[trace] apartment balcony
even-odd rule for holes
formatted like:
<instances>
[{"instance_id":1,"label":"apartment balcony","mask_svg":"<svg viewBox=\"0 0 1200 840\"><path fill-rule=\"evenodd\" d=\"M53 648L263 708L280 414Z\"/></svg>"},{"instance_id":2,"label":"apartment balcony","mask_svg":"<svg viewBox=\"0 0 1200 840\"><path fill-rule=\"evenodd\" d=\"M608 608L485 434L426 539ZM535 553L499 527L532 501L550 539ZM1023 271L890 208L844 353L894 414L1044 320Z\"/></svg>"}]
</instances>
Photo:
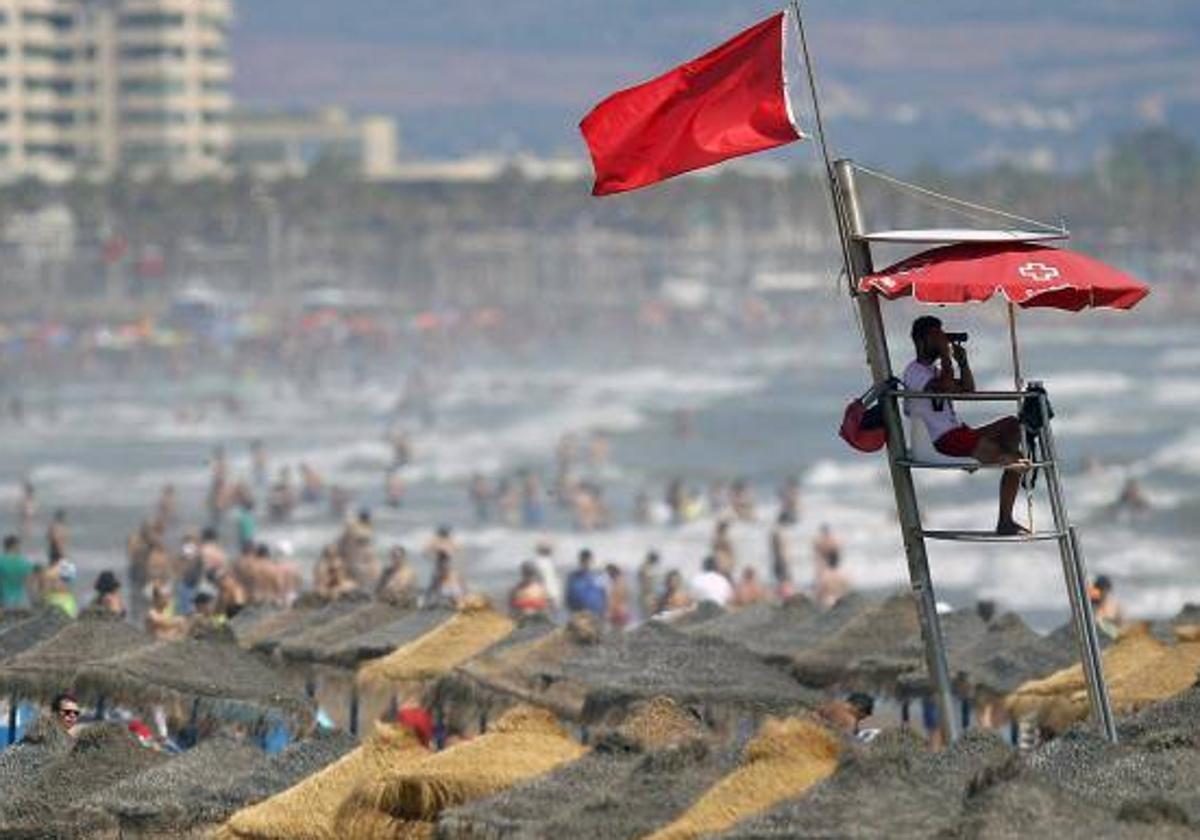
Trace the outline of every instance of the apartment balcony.
<instances>
[{"instance_id":1,"label":"apartment balcony","mask_svg":"<svg viewBox=\"0 0 1200 840\"><path fill-rule=\"evenodd\" d=\"M188 13L198 11L204 14L229 18L233 18L233 7L232 0L124 0L121 4L121 11L125 13L145 13L168 12Z\"/></svg>"}]
</instances>

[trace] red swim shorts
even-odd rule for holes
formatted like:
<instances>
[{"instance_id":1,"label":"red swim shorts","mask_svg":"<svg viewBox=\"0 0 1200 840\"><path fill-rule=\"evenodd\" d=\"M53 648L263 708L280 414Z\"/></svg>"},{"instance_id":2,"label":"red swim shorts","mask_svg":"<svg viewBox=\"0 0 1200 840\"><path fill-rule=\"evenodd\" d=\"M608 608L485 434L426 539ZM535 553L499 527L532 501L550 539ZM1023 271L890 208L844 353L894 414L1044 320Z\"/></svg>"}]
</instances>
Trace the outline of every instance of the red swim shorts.
<instances>
[{"instance_id":1,"label":"red swim shorts","mask_svg":"<svg viewBox=\"0 0 1200 840\"><path fill-rule=\"evenodd\" d=\"M972 457L979 442L980 437L977 431L969 426L964 424L945 433L936 440L933 447L943 455L954 457Z\"/></svg>"}]
</instances>

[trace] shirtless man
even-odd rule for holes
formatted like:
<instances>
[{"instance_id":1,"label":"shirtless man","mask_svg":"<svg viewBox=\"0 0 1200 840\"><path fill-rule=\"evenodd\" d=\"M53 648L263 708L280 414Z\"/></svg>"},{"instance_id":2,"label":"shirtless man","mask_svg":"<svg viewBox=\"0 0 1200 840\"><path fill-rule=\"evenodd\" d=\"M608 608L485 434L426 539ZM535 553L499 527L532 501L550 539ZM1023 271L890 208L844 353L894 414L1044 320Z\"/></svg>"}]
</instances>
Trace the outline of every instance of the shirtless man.
<instances>
[{"instance_id":1,"label":"shirtless man","mask_svg":"<svg viewBox=\"0 0 1200 840\"><path fill-rule=\"evenodd\" d=\"M1010 466L1002 472L996 533L1000 535L1018 535L1028 531L1013 519L1012 509L1019 490L1021 474L1028 465L1020 450L1021 424L1015 416L1008 416L976 429L958 420L951 400L911 399L906 401L904 412L925 424L935 449L946 456L973 458L981 463ZM965 347L961 342L952 342L943 329L939 318L923 315L913 322L911 334L917 356L904 371L903 383L906 390L953 394L974 392L976 388Z\"/></svg>"}]
</instances>

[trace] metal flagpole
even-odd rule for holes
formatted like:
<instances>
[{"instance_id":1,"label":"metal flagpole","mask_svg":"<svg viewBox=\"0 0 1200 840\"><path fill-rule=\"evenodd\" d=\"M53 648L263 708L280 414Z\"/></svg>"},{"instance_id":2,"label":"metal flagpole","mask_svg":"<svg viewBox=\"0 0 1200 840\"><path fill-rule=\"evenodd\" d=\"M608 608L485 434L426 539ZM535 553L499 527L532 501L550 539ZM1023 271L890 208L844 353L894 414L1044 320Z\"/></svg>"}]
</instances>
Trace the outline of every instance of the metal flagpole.
<instances>
[{"instance_id":1,"label":"metal flagpole","mask_svg":"<svg viewBox=\"0 0 1200 840\"><path fill-rule=\"evenodd\" d=\"M901 527L911 586L916 597L928 671L939 713L939 727L945 744L953 743L959 735L959 724L954 703L946 655L922 531L917 497L910 470L900 463L907 455L898 401L886 393L881 399L887 438L889 465ZM825 135L815 77L798 0L791 0L791 7L795 17L813 103L815 123L825 165L850 292L857 305L863 332L867 359L875 384L887 382L892 376L889 350L877 293L860 294L857 289L858 280L874 270L869 245L861 236L865 231L855 185L853 164L847 160L832 161Z\"/></svg>"},{"instance_id":2,"label":"metal flagpole","mask_svg":"<svg viewBox=\"0 0 1200 840\"><path fill-rule=\"evenodd\" d=\"M855 294L855 282L851 269L853 261L851 254L851 237L847 227L848 222L842 198L837 187L832 157L826 137L813 65L808 47L806 35L800 8L799 0L791 0L790 4L796 24L813 108L815 127L825 169L826 180L832 203L839 242L851 295Z\"/></svg>"}]
</instances>

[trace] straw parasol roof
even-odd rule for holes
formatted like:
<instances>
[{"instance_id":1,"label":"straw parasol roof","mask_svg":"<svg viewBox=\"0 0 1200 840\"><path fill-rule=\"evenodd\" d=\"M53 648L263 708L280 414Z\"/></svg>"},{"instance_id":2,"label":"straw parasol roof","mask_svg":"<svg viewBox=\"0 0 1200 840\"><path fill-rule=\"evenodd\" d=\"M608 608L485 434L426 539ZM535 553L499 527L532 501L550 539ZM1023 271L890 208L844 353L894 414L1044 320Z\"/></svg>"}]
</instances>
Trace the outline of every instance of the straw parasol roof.
<instances>
[{"instance_id":1,"label":"straw parasol roof","mask_svg":"<svg viewBox=\"0 0 1200 840\"><path fill-rule=\"evenodd\" d=\"M393 621L370 629L331 645L323 659L326 664L345 668L355 668L364 661L381 657L422 636L455 615L455 610L443 608L423 608L406 611Z\"/></svg>"},{"instance_id":2,"label":"straw parasol roof","mask_svg":"<svg viewBox=\"0 0 1200 840\"><path fill-rule=\"evenodd\" d=\"M639 706L618 731L600 736L593 751L538 778L445 812L438 822L440 834L450 837L509 837L513 838L586 837L598 840L634 840L673 820L738 764L734 751L714 749L696 718L685 709L667 698L657 698Z\"/></svg>"},{"instance_id":3,"label":"straw parasol roof","mask_svg":"<svg viewBox=\"0 0 1200 840\"><path fill-rule=\"evenodd\" d=\"M1200 680L1197 685L1174 697L1147 707L1119 722L1118 731L1122 741L1154 744L1171 743L1186 744L1200 749Z\"/></svg>"},{"instance_id":4,"label":"straw parasol roof","mask_svg":"<svg viewBox=\"0 0 1200 840\"><path fill-rule=\"evenodd\" d=\"M29 781L39 776L50 763L70 750L74 741L50 716L42 716L37 719L29 729L21 742L0 752L0 811L3 807L2 803L12 800Z\"/></svg>"},{"instance_id":5,"label":"straw parasol roof","mask_svg":"<svg viewBox=\"0 0 1200 840\"><path fill-rule=\"evenodd\" d=\"M893 690L899 676L923 666L923 656L919 621L913 595L905 593L895 595L855 615L832 634L793 656L792 671L802 683L817 687L837 685L858 686L873 690ZM948 646L956 634L946 631Z\"/></svg>"},{"instance_id":6,"label":"straw parasol roof","mask_svg":"<svg viewBox=\"0 0 1200 840\"><path fill-rule=\"evenodd\" d=\"M77 679L79 689L92 695L112 697L124 705L146 709L161 704L173 710L178 718L192 713L256 725L270 719L285 721L300 729L310 726L314 715L311 701L267 661L232 644L213 641L186 639L142 646L81 667Z\"/></svg>"},{"instance_id":7,"label":"straw parasol roof","mask_svg":"<svg viewBox=\"0 0 1200 840\"><path fill-rule=\"evenodd\" d=\"M1077 659L1070 650L1033 630L1016 613L1007 613L987 624L979 623L965 634L956 633L952 621L948 621L948 655L950 670L959 690L970 696L981 694L994 697L1003 697L1028 681L1042 677L1067 666ZM927 695L930 691L927 671L922 667L900 677L897 682L900 696ZM945 617L952 620L961 613L957 612ZM976 624L968 617L964 623Z\"/></svg>"},{"instance_id":8,"label":"straw parasol roof","mask_svg":"<svg viewBox=\"0 0 1200 840\"><path fill-rule=\"evenodd\" d=\"M217 735L162 764L155 765L86 800L85 805L113 815L123 833L140 837L152 833L168 836L177 836L185 832L202 830L220 822L228 813L226 808L216 806L213 794L227 787L230 778L247 774L259 766L267 757L255 744Z\"/></svg>"},{"instance_id":9,"label":"straw parasol roof","mask_svg":"<svg viewBox=\"0 0 1200 840\"><path fill-rule=\"evenodd\" d=\"M1195 684L1200 663L1200 643L1192 642L1170 645L1156 638L1145 625L1128 628L1102 656L1104 670L1114 708L1118 711L1132 711L1182 692ZM1007 707L1014 716L1034 715L1051 730L1061 731L1074 722L1086 717L1089 706L1081 665L1074 665L1042 679L1028 682L1020 686L1006 700Z\"/></svg>"},{"instance_id":10,"label":"straw parasol roof","mask_svg":"<svg viewBox=\"0 0 1200 840\"><path fill-rule=\"evenodd\" d=\"M850 837L923 840L932 836L947 836L959 818L963 793L969 781L984 769L1007 762L1015 752L992 733L970 730L955 744L939 753L929 752L923 740L909 730L887 730L869 744L852 744L844 750L834 774L813 788L735 826L719 836L731 840L758 838L809 838Z\"/></svg>"},{"instance_id":11,"label":"straw parasol roof","mask_svg":"<svg viewBox=\"0 0 1200 840\"><path fill-rule=\"evenodd\" d=\"M89 797L149 768L167 762L167 756L139 745L122 725L104 723L85 728L69 751L56 756L42 767L40 773L29 779L0 804L0 836L90 837L115 825L112 817L85 804Z\"/></svg>"},{"instance_id":12,"label":"straw parasol roof","mask_svg":"<svg viewBox=\"0 0 1200 840\"><path fill-rule=\"evenodd\" d=\"M0 622L0 663L5 660L52 636L62 629L70 620L61 610L54 608L41 610L32 613L18 612L6 612Z\"/></svg>"},{"instance_id":13,"label":"straw parasol roof","mask_svg":"<svg viewBox=\"0 0 1200 840\"><path fill-rule=\"evenodd\" d=\"M582 685L565 677L562 667L564 661L575 656L586 646L598 643L600 634L594 622L581 613L561 628L544 619L526 620L510 635L479 655L468 660L437 681L431 692L431 702L449 717L463 716L477 720L494 716L519 703L528 703L552 710L562 719L579 720L586 692Z\"/></svg>"},{"instance_id":14,"label":"straw parasol roof","mask_svg":"<svg viewBox=\"0 0 1200 840\"><path fill-rule=\"evenodd\" d=\"M349 641L365 633L390 624L414 611L382 602L368 602L349 612L322 623L308 626L303 630L282 640L277 648L285 660L292 662L328 662Z\"/></svg>"},{"instance_id":15,"label":"straw parasol roof","mask_svg":"<svg viewBox=\"0 0 1200 840\"><path fill-rule=\"evenodd\" d=\"M227 785L207 793L206 800L221 820L247 805L263 801L311 776L345 755L357 746L357 740L343 732L326 732L319 730L314 736L292 744L281 753L269 756L263 755L262 760L246 773L230 776Z\"/></svg>"},{"instance_id":16,"label":"straw parasol roof","mask_svg":"<svg viewBox=\"0 0 1200 840\"><path fill-rule=\"evenodd\" d=\"M585 686L587 692L582 717L588 723L602 722L611 715L625 716L637 702L661 695L702 707L706 719L788 713L817 705L820 697L781 671L747 655L744 647L716 639L696 637L654 621L606 642L583 649L580 654L563 664L564 676Z\"/></svg>"},{"instance_id":17,"label":"straw parasol roof","mask_svg":"<svg viewBox=\"0 0 1200 840\"><path fill-rule=\"evenodd\" d=\"M783 720L768 720L758 735L748 743L742 764L702 796L694 805L672 822L652 834L647 840L690 840L711 835L730 827L740 820L769 808L779 802L802 793L831 774L836 767L843 744L838 736L814 721L801 718Z\"/></svg>"},{"instance_id":18,"label":"straw parasol roof","mask_svg":"<svg viewBox=\"0 0 1200 840\"><path fill-rule=\"evenodd\" d=\"M410 732L402 728L379 725L364 743L317 773L265 801L239 811L230 818L217 835L220 840L333 840L338 837L333 824L338 808L355 787L386 775L395 773L430 753Z\"/></svg>"},{"instance_id":19,"label":"straw parasol roof","mask_svg":"<svg viewBox=\"0 0 1200 840\"><path fill-rule=\"evenodd\" d=\"M303 600L288 609L256 609L244 616L240 615L233 620L231 626L239 645L263 652L271 652L288 639L305 632L311 628L323 625L360 608L369 597L364 594L328 601L316 599Z\"/></svg>"},{"instance_id":20,"label":"straw parasol roof","mask_svg":"<svg viewBox=\"0 0 1200 840\"><path fill-rule=\"evenodd\" d=\"M1138 742L1112 744L1087 728L1077 727L1044 744L1030 754L1027 762L1029 769L1048 782L1058 786L1090 804L1094 808L1119 810L1125 803L1136 803L1158 798L1167 800L1187 814L1191 821L1200 825L1200 752L1194 744L1185 746Z\"/></svg>"},{"instance_id":21,"label":"straw parasol roof","mask_svg":"<svg viewBox=\"0 0 1200 840\"><path fill-rule=\"evenodd\" d=\"M417 684L440 676L510 634L516 626L511 619L486 606L461 610L445 622L380 659L373 660L362 666L358 673L358 682L363 685L379 687L397 683Z\"/></svg>"},{"instance_id":22,"label":"straw parasol roof","mask_svg":"<svg viewBox=\"0 0 1200 840\"><path fill-rule=\"evenodd\" d=\"M1043 836L1089 840L1099 838L1179 838L1196 836L1186 813L1171 800L1157 794L1142 798L1120 784L1113 787L1114 798L1080 796L1077 790L1060 784L1058 779L1041 769L1029 767L1016 758L1004 765L993 769L972 781L962 802L962 814L953 836L965 837L1020 837Z\"/></svg>"},{"instance_id":23,"label":"straw parasol roof","mask_svg":"<svg viewBox=\"0 0 1200 840\"><path fill-rule=\"evenodd\" d=\"M682 626L676 622L672 626L699 637L716 638L740 644L768 661L786 661L837 631L854 617L876 607L879 600L853 592L826 611L804 596L798 594L780 605L761 604L721 613L708 620Z\"/></svg>"},{"instance_id":24,"label":"straw parasol roof","mask_svg":"<svg viewBox=\"0 0 1200 840\"><path fill-rule=\"evenodd\" d=\"M519 706L506 714L488 733L426 757L357 788L339 809L335 825L339 836L364 838L429 834L439 815L449 808L490 795L547 772L584 754L586 749L570 738L549 712Z\"/></svg>"},{"instance_id":25,"label":"straw parasol roof","mask_svg":"<svg viewBox=\"0 0 1200 840\"><path fill-rule=\"evenodd\" d=\"M114 655L143 648L152 644L152 639L121 619L90 614L64 626L60 631L5 661L0 667L0 693L9 693L48 701L55 694L73 686L82 669Z\"/></svg>"},{"instance_id":26,"label":"straw parasol roof","mask_svg":"<svg viewBox=\"0 0 1200 840\"><path fill-rule=\"evenodd\" d=\"M1137 665L1149 658L1158 657L1168 646L1153 636L1143 627L1133 627L1125 631L1118 640L1105 651L1102 658L1106 676L1110 678ZM1043 678L1022 684L1009 699L1010 709L1016 714L1024 714L1027 701L1036 707L1037 699L1067 694L1084 689L1086 685L1081 665L1076 664Z\"/></svg>"}]
</instances>

